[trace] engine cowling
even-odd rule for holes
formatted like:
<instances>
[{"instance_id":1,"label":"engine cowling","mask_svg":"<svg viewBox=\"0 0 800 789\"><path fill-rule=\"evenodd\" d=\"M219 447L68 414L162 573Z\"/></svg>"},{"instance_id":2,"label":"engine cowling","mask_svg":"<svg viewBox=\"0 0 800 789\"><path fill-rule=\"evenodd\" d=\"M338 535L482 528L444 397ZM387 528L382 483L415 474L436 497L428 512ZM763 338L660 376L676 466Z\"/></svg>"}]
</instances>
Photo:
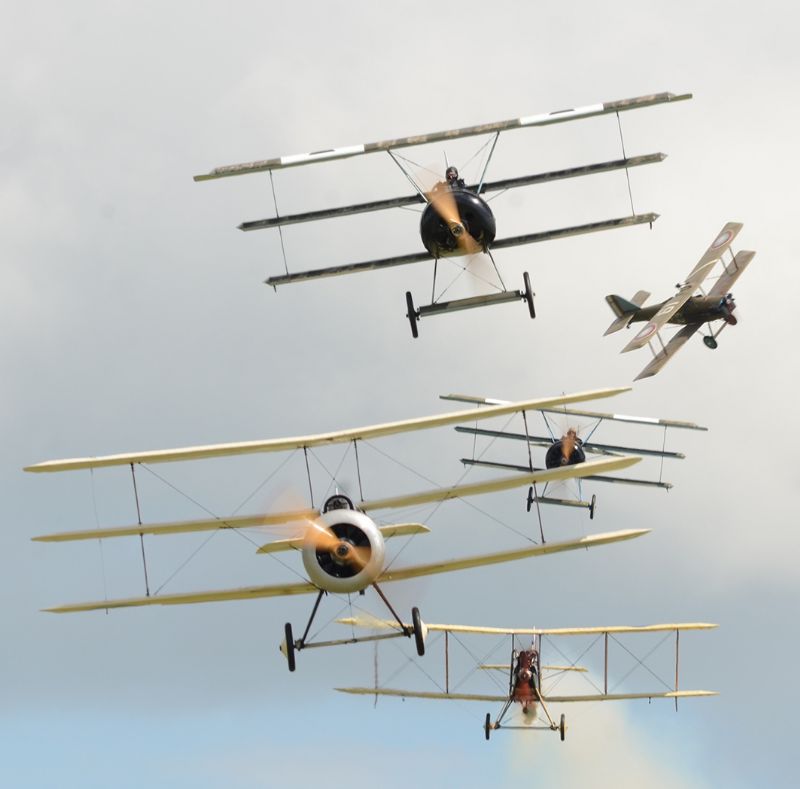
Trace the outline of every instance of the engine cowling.
<instances>
[{"instance_id":1,"label":"engine cowling","mask_svg":"<svg viewBox=\"0 0 800 789\"><path fill-rule=\"evenodd\" d=\"M312 526L306 533L302 552L304 566L311 581L320 588L333 593L352 593L364 589L377 579L383 569L385 557L385 546L383 536L374 522L365 514L353 509L333 509L322 514L316 521L317 527L334 536L332 540L328 538L321 544Z\"/></svg>"},{"instance_id":2,"label":"engine cowling","mask_svg":"<svg viewBox=\"0 0 800 789\"><path fill-rule=\"evenodd\" d=\"M553 443L548 449L545 458L545 464L548 469L555 468L566 465L574 465L585 462L586 459L582 444L579 439L569 440L565 437Z\"/></svg>"},{"instance_id":3,"label":"engine cowling","mask_svg":"<svg viewBox=\"0 0 800 789\"><path fill-rule=\"evenodd\" d=\"M447 221L442 216L441 210L435 205L437 198L434 196L423 212L420 223L420 234L422 242L431 255L436 258L465 254L459 244L459 237L464 232L468 233L481 248L488 248L495 239L496 225L493 214L487 203L479 196L466 189L455 189L448 193L449 199L454 201L459 221L454 227L449 226Z\"/></svg>"}]
</instances>

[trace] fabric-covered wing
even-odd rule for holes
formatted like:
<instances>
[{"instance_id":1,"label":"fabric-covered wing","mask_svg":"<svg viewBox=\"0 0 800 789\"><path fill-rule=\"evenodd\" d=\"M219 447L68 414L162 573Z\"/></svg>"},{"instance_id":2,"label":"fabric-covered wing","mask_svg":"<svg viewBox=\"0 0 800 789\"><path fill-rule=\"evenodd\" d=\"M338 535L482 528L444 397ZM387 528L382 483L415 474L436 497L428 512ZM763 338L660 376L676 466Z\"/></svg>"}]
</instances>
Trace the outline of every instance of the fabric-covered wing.
<instances>
[{"instance_id":1,"label":"fabric-covered wing","mask_svg":"<svg viewBox=\"0 0 800 789\"><path fill-rule=\"evenodd\" d=\"M449 624L426 623L425 627L430 631L470 634L502 635L551 636L573 636L665 632L715 629L719 625L712 623L697 622L681 623L668 623L638 626L632 625L600 626L569 628L511 628ZM370 618L349 617L336 620L339 623L351 626L375 629L382 628L397 629L397 622Z\"/></svg>"},{"instance_id":2,"label":"fabric-covered wing","mask_svg":"<svg viewBox=\"0 0 800 789\"><path fill-rule=\"evenodd\" d=\"M636 377L634 380L639 380L653 376L660 371L670 358L672 358L701 327L702 323L693 323L685 326L673 336L662 350L657 353L654 357Z\"/></svg>"},{"instance_id":3,"label":"fabric-covered wing","mask_svg":"<svg viewBox=\"0 0 800 789\"><path fill-rule=\"evenodd\" d=\"M152 524L136 524L127 526L70 531L33 537L31 540L45 542L59 542L132 536L145 534L156 535L176 534L229 529L239 529L305 521L318 517L320 513L317 509L309 509L281 513L232 516L225 518L213 518Z\"/></svg>"},{"instance_id":4,"label":"fabric-covered wing","mask_svg":"<svg viewBox=\"0 0 800 789\"><path fill-rule=\"evenodd\" d=\"M333 432L292 438L272 439L120 454L104 456L47 461L26 467L24 471L37 472L50 472L145 463L172 462L256 453L284 451L369 439L411 431L427 429L547 407L608 397L630 390L630 386L589 391L566 395L503 404L478 411L474 409Z\"/></svg>"},{"instance_id":5,"label":"fabric-covered wing","mask_svg":"<svg viewBox=\"0 0 800 789\"><path fill-rule=\"evenodd\" d=\"M409 506L512 489L539 482L544 483L595 475L626 468L639 462L641 458L633 456L620 456L603 458L583 463L524 473L524 474L441 488L369 501L360 502L358 507L366 511L385 509L396 509Z\"/></svg>"},{"instance_id":6,"label":"fabric-covered wing","mask_svg":"<svg viewBox=\"0 0 800 789\"><path fill-rule=\"evenodd\" d=\"M319 591L317 587L308 582L299 583L244 587L236 589L167 594L70 604L44 609L45 611L55 613L66 613L158 605L179 605L199 603L221 602L314 593Z\"/></svg>"},{"instance_id":7,"label":"fabric-covered wing","mask_svg":"<svg viewBox=\"0 0 800 789\"><path fill-rule=\"evenodd\" d=\"M214 168L208 173L194 176L195 182L304 165L322 161L328 161L366 154L425 144L449 141L455 139L500 132L518 128L547 125L641 108L654 105L691 99L691 94L660 93L645 96L518 118L509 120L370 143L321 150L312 152Z\"/></svg>"},{"instance_id":8,"label":"fabric-covered wing","mask_svg":"<svg viewBox=\"0 0 800 789\"><path fill-rule=\"evenodd\" d=\"M427 252L416 252L408 254L386 258L332 266L322 268L276 275L268 278L264 283L275 288L280 285L343 275L378 270L430 260L432 256ZM496 250L625 227L642 224L651 224L659 218L657 213L647 213L550 230L542 231L496 240L491 245L491 250Z\"/></svg>"},{"instance_id":9,"label":"fabric-covered wing","mask_svg":"<svg viewBox=\"0 0 800 789\"><path fill-rule=\"evenodd\" d=\"M659 698L672 699L715 696L720 694L716 691L698 690L676 690L678 691L609 694L598 694L551 696L545 695L544 700L549 703L562 703L608 701L643 699L654 699Z\"/></svg>"},{"instance_id":10,"label":"fabric-covered wing","mask_svg":"<svg viewBox=\"0 0 800 789\"><path fill-rule=\"evenodd\" d=\"M381 583L404 580L429 575L457 571L561 552L588 548L636 538L648 533L650 529L630 529L613 532L590 535L572 540L548 543L496 553L436 562L404 568L385 570L378 579Z\"/></svg>"},{"instance_id":11,"label":"fabric-covered wing","mask_svg":"<svg viewBox=\"0 0 800 789\"><path fill-rule=\"evenodd\" d=\"M358 695L372 695L389 696L405 698L418 698L436 700L450 700L496 702L501 703L506 701L509 697L492 694L473 694L415 691L385 688L345 687L334 689L339 692Z\"/></svg>"},{"instance_id":12,"label":"fabric-covered wing","mask_svg":"<svg viewBox=\"0 0 800 789\"><path fill-rule=\"evenodd\" d=\"M733 262L727 266L725 270L709 292L709 296L723 296L727 294L756 254L754 251L745 251L743 250L736 254Z\"/></svg>"}]
</instances>

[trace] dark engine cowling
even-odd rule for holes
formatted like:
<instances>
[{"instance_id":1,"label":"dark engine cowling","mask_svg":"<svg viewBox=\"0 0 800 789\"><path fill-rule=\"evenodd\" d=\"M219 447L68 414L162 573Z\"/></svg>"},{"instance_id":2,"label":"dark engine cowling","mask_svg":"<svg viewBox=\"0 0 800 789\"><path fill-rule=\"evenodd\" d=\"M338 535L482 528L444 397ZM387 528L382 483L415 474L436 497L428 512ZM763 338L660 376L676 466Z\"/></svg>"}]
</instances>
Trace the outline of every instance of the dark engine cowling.
<instances>
[{"instance_id":1,"label":"dark engine cowling","mask_svg":"<svg viewBox=\"0 0 800 789\"><path fill-rule=\"evenodd\" d=\"M444 200L454 200L461 224L467 232L484 251L489 247L494 240L496 232L495 218L487 203L476 194L465 189L455 189L444 196ZM463 250L447 223L442 217L436 206L436 198L435 193L423 212L420 223L420 236L425 247L434 258L462 255Z\"/></svg>"},{"instance_id":2,"label":"dark engine cowling","mask_svg":"<svg viewBox=\"0 0 800 789\"><path fill-rule=\"evenodd\" d=\"M565 437L555 442L548 448L545 459L545 464L548 469L555 468L566 465L573 465L585 462L586 458L580 439L570 439Z\"/></svg>"}]
</instances>

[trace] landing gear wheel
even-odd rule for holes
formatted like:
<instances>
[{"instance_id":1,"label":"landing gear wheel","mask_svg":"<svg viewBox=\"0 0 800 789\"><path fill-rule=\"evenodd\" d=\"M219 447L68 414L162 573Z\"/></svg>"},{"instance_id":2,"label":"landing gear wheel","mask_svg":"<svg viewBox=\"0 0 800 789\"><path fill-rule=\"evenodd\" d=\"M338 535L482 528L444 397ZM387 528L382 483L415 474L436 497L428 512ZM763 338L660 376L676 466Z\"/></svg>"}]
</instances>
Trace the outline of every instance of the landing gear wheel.
<instances>
[{"instance_id":1,"label":"landing gear wheel","mask_svg":"<svg viewBox=\"0 0 800 789\"><path fill-rule=\"evenodd\" d=\"M590 520L593 520L595 512L596 502L596 495L593 493L590 504L589 509Z\"/></svg>"},{"instance_id":2,"label":"landing gear wheel","mask_svg":"<svg viewBox=\"0 0 800 789\"><path fill-rule=\"evenodd\" d=\"M410 324L413 338L418 338L418 314L414 306L412 295L410 292L406 292L407 314Z\"/></svg>"},{"instance_id":3,"label":"landing gear wheel","mask_svg":"<svg viewBox=\"0 0 800 789\"><path fill-rule=\"evenodd\" d=\"M533 487L530 485L527 497L527 510L528 514L531 510L531 507L534 502Z\"/></svg>"},{"instance_id":4,"label":"landing gear wheel","mask_svg":"<svg viewBox=\"0 0 800 789\"><path fill-rule=\"evenodd\" d=\"M423 656L425 653L425 647L423 626L419 610L416 606L412 610L412 615L413 633L417 652L419 656Z\"/></svg>"},{"instance_id":5,"label":"landing gear wheel","mask_svg":"<svg viewBox=\"0 0 800 789\"><path fill-rule=\"evenodd\" d=\"M715 349L718 347L718 343L716 339L712 336L704 336L703 339L704 344L710 349Z\"/></svg>"},{"instance_id":6,"label":"landing gear wheel","mask_svg":"<svg viewBox=\"0 0 800 789\"><path fill-rule=\"evenodd\" d=\"M487 712L484 727L485 735L485 739L488 741L490 738L490 734L492 729L491 722L491 714Z\"/></svg>"},{"instance_id":7,"label":"landing gear wheel","mask_svg":"<svg viewBox=\"0 0 800 789\"><path fill-rule=\"evenodd\" d=\"M561 713L560 720L559 730L560 736L560 740L563 742L565 739L566 726L565 719L565 715Z\"/></svg>"},{"instance_id":8,"label":"landing gear wheel","mask_svg":"<svg viewBox=\"0 0 800 789\"><path fill-rule=\"evenodd\" d=\"M285 654L290 672L294 672L296 667L295 656L295 647L293 637L292 627L290 623L285 623L285 645L286 649Z\"/></svg>"},{"instance_id":9,"label":"landing gear wheel","mask_svg":"<svg viewBox=\"0 0 800 789\"><path fill-rule=\"evenodd\" d=\"M523 272L524 288L524 297L528 305L530 316L534 320L536 316L534 304L534 294L531 287L530 278L528 272Z\"/></svg>"}]
</instances>

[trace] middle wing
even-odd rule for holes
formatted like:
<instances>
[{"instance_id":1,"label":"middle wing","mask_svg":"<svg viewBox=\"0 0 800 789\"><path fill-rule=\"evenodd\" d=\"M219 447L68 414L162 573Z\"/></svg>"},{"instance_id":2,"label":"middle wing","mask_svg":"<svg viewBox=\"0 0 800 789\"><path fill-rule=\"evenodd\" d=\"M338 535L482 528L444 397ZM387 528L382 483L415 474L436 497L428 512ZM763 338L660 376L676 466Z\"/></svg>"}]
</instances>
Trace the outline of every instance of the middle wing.
<instances>
[{"instance_id":1,"label":"middle wing","mask_svg":"<svg viewBox=\"0 0 800 789\"><path fill-rule=\"evenodd\" d=\"M501 563L547 554L587 548L632 539L650 532L646 529L626 530L589 536L567 541L539 545L492 554L464 558L384 571L376 580L383 583ZM321 591L309 582L298 583L247 587L235 589L180 593L70 604L44 609L53 613L65 613L156 605L173 605L229 601L304 594Z\"/></svg>"}]
</instances>

